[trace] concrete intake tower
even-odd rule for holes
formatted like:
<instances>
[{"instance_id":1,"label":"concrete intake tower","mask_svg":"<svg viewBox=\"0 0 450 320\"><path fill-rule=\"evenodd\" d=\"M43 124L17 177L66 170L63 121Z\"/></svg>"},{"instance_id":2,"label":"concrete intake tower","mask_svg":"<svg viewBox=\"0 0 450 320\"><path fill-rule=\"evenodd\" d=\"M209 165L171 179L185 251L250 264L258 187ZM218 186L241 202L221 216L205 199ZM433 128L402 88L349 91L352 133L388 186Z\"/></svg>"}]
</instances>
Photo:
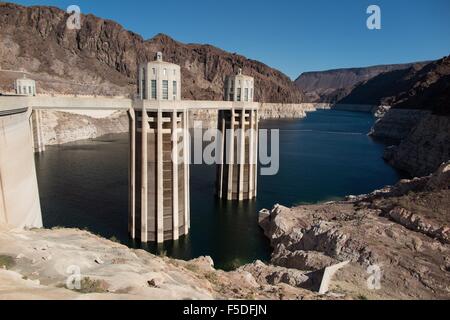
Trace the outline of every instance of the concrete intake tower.
<instances>
[{"instance_id":1,"label":"concrete intake tower","mask_svg":"<svg viewBox=\"0 0 450 320\"><path fill-rule=\"evenodd\" d=\"M257 108L252 104L254 92L254 78L243 75L240 68L238 74L227 77L225 83L225 100L236 102L236 107L226 110L219 110L219 119L218 128L222 135L222 158L217 169L217 193L220 198L231 200L250 200L256 198L257 194L257 164L258 142L258 115Z\"/></svg>"},{"instance_id":2,"label":"concrete intake tower","mask_svg":"<svg viewBox=\"0 0 450 320\"><path fill-rule=\"evenodd\" d=\"M146 242L162 243L188 234L190 229L190 154L189 113L201 110L218 111L218 128L216 141L217 179L217 194L221 199L242 201L255 198L257 193L258 127L258 103L254 102L254 79L239 72L225 79L224 101L181 100L181 66L163 61L162 54L158 53L155 61L138 65L138 93L135 98L86 96L48 95L37 95L35 80L24 78L15 82L15 94L0 94L0 222L15 227L43 227L34 157L34 152L45 152L45 120L41 111L49 110L68 111L94 110L127 112L129 119L129 232L131 238Z\"/></svg>"},{"instance_id":3,"label":"concrete intake tower","mask_svg":"<svg viewBox=\"0 0 450 320\"><path fill-rule=\"evenodd\" d=\"M135 108L136 125L135 130L135 179L135 207L131 219L130 230L133 237L145 242L154 242L161 243L167 240L177 240L180 236L188 234L190 225L189 200L189 169L188 126L188 110L182 107L181 101L181 75L180 66L162 61L162 54L158 52L156 61L139 65L139 78L138 93L140 100L163 101L174 102L163 106L147 107L144 102L141 108Z\"/></svg>"}]
</instances>

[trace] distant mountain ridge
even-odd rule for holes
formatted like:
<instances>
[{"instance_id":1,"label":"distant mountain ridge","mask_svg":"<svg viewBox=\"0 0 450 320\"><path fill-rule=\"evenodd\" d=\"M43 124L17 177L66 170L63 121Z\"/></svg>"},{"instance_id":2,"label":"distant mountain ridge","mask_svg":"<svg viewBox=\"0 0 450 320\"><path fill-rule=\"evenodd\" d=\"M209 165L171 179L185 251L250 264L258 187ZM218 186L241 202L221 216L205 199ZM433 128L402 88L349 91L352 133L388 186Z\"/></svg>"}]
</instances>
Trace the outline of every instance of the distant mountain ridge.
<instances>
[{"instance_id":1,"label":"distant mountain ridge","mask_svg":"<svg viewBox=\"0 0 450 320\"><path fill-rule=\"evenodd\" d=\"M262 102L297 103L302 101L302 93L286 75L262 63L237 54L232 54L210 45L190 44L183 44L161 33L148 40L144 40L141 36L126 30L116 22L99 18L91 14L82 15L81 30L70 30L66 28L67 13L55 7L38 6L28 7L10 3L0 2L0 69L13 70L25 70L38 80L38 89L44 92L75 93L107 95L129 95L136 91L135 84L137 64L144 61L153 60L157 51L163 51L164 60L182 65L182 95L184 99L213 100L222 100L224 77L242 68L244 73L255 77L255 99ZM4 90L12 90L12 81L16 75L0 72L0 88Z\"/></svg>"},{"instance_id":2,"label":"distant mountain ridge","mask_svg":"<svg viewBox=\"0 0 450 320\"><path fill-rule=\"evenodd\" d=\"M356 104L389 105L394 108L431 110L434 114L446 115L450 115L450 56L448 56L425 65L419 64L415 64L406 69L397 70L383 73L369 80L358 85L346 96L337 102L343 104Z\"/></svg>"},{"instance_id":3,"label":"distant mountain ridge","mask_svg":"<svg viewBox=\"0 0 450 320\"><path fill-rule=\"evenodd\" d=\"M408 63L406 64L400 64L380 65L357 68L345 68L314 72L306 72L300 75L295 81L296 86L304 92L306 102L322 102L333 103L343 98L351 92L356 85L369 80L383 73L398 70L402 70L410 68L415 63ZM416 65L425 65L430 62L420 62Z\"/></svg>"}]
</instances>

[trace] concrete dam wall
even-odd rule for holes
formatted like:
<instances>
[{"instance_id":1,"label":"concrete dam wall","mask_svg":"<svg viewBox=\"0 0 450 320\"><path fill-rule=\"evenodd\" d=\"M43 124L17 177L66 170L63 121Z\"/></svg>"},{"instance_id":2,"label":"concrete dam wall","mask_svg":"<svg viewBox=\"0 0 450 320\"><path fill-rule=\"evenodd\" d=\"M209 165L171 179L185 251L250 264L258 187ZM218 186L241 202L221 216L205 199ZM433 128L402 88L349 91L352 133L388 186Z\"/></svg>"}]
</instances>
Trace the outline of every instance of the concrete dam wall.
<instances>
[{"instance_id":1,"label":"concrete dam wall","mask_svg":"<svg viewBox=\"0 0 450 320\"><path fill-rule=\"evenodd\" d=\"M32 137L29 120L30 114L26 109L9 113L3 111L0 115L0 224L4 224L19 228L38 228L42 227L42 223L41 212L32 143Z\"/></svg>"}]
</instances>

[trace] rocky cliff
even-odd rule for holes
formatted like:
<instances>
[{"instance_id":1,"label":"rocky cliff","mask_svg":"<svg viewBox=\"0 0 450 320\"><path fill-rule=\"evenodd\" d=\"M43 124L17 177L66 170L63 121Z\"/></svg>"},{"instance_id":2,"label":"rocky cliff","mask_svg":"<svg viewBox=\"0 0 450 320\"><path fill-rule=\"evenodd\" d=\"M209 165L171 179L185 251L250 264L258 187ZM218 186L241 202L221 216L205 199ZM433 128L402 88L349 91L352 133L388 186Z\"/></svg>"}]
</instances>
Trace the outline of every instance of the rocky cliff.
<instances>
[{"instance_id":1,"label":"rocky cliff","mask_svg":"<svg viewBox=\"0 0 450 320\"><path fill-rule=\"evenodd\" d=\"M352 104L389 105L394 108L431 110L442 115L449 114L450 82L450 57L445 57L441 59L424 65L423 63L415 64L405 69L397 70L383 73L371 79L356 86L348 95L336 103Z\"/></svg>"},{"instance_id":2,"label":"rocky cliff","mask_svg":"<svg viewBox=\"0 0 450 320\"><path fill-rule=\"evenodd\" d=\"M361 68L354 68L340 69L317 72L308 72L301 74L294 83L305 93L305 102L320 102L335 103L350 93L356 85L363 83L383 73L396 70L401 70L409 68L412 64L396 64L392 65L384 65ZM372 104L364 102L360 104Z\"/></svg>"},{"instance_id":3,"label":"rocky cliff","mask_svg":"<svg viewBox=\"0 0 450 320\"><path fill-rule=\"evenodd\" d=\"M3 70L19 71L23 68L30 73L30 77L38 80L38 92L72 93L110 95L129 95L136 91L135 87L137 63L154 59L156 51L162 51L165 60L181 65L182 73L182 95L183 99L219 100L223 99L223 84L225 76L237 72L238 68L242 68L244 73L255 77L255 99L262 102L297 103L302 101L301 92L286 75L260 62L248 59L238 54L230 53L209 45L185 44L178 42L163 34L159 34L152 39L144 40L141 36L126 30L116 22L99 18L92 15L81 15L81 30L70 30L66 28L67 14L58 8L41 6L27 7L9 3L0 2L0 65ZM0 71L0 89L11 91L12 81L20 73Z\"/></svg>"},{"instance_id":4,"label":"rocky cliff","mask_svg":"<svg viewBox=\"0 0 450 320\"><path fill-rule=\"evenodd\" d=\"M385 102L395 108L401 109L408 108L412 108L424 110L431 110L434 114L444 116L450 116L450 55L429 64L408 75L407 79L401 81L409 83L407 90L397 92L394 97L385 98ZM407 81L409 77L412 81Z\"/></svg>"},{"instance_id":5,"label":"rocky cliff","mask_svg":"<svg viewBox=\"0 0 450 320\"><path fill-rule=\"evenodd\" d=\"M337 272L329 288L335 295L350 296L362 299L450 299L450 277L450 161L440 167L433 175L418 179L401 181L395 187L387 187L368 195L351 196L345 201L289 208L277 206L271 211L263 210L260 215L260 223L270 241L274 249L271 261L272 265L298 270L308 270L312 273L342 262L350 262Z\"/></svg>"},{"instance_id":6,"label":"rocky cliff","mask_svg":"<svg viewBox=\"0 0 450 320\"><path fill-rule=\"evenodd\" d=\"M442 116L430 114L420 118L420 122L412 129L405 139L403 139L399 145L394 145L388 148L385 153L385 158L390 164L399 169L408 173L413 176L421 176L426 175L434 171L441 163L450 159L450 116Z\"/></svg>"},{"instance_id":7,"label":"rocky cliff","mask_svg":"<svg viewBox=\"0 0 450 320\"><path fill-rule=\"evenodd\" d=\"M414 84L413 76L425 66L422 64L415 64L402 69L381 73L366 81L357 84L344 96L335 103L340 104L366 104L375 105L386 104L391 105L394 96L411 88Z\"/></svg>"},{"instance_id":8,"label":"rocky cliff","mask_svg":"<svg viewBox=\"0 0 450 320\"><path fill-rule=\"evenodd\" d=\"M373 127L369 134L373 137L386 143L398 144L409 136L411 132L430 112L425 110L405 109L394 109L390 108L387 112L383 114Z\"/></svg>"},{"instance_id":9,"label":"rocky cliff","mask_svg":"<svg viewBox=\"0 0 450 320\"><path fill-rule=\"evenodd\" d=\"M450 118L450 57L446 57L420 68L416 66L405 70L383 74L368 82L359 89L357 96L364 92L377 92L376 102L393 106L377 121L370 135L394 144L387 149L385 157L392 165L414 176L419 176L429 174L435 170L442 162L450 160L450 152L448 145L450 138L450 132L449 128ZM392 80L390 88L382 86L375 90L371 90L377 87L376 83L387 83L383 79L387 77ZM381 88L384 94L378 93Z\"/></svg>"},{"instance_id":10,"label":"rocky cliff","mask_svg":"<svg viewBox=\"0 0 450 320\"><path fill-rule=\"evenodd\" d=\"M51 111L42 111L41 129L43 134L43 143L46 145L58 145L81 140L94 139L112 133L124 133L129 131L129 120L126 112L116 112L111 115L103 117L97 117L89 116L89 112L86 114L78 114L65 112Z\"/></svg>"}]
</instances>

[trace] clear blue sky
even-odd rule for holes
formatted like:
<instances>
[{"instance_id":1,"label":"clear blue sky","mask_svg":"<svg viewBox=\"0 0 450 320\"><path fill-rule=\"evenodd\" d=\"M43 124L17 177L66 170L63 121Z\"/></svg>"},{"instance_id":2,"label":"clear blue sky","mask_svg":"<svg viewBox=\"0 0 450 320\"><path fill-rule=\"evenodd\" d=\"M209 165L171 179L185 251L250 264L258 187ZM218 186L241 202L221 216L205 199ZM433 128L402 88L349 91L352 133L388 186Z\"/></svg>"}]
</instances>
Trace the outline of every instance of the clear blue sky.
<instances>
[{"instance_id":1,"label":"clear blue sky","mask_svg":"<svg viewBox=\"0 0 450 320\"><path fill-rule=\"evenodd\" d=\"M115 20L127 29L140 34L147 39L161 32L169 35L179 41L187 43L208 43L228 51L243 54L249 58L261 61L280 70L294 79L302 72L337 68L408 62L436 59L450 54L450 0L292 0L226 0L222 1L212 0L128 0L124 1L104 0L20 0L14 2L26 5L53 5L64 9L71 4L79 5L83 13L92 13L98 16ZM382 12L382 30L371 31L366 28L366 8L372 4L380 5Z\"/></svg>"}]
</instances>

